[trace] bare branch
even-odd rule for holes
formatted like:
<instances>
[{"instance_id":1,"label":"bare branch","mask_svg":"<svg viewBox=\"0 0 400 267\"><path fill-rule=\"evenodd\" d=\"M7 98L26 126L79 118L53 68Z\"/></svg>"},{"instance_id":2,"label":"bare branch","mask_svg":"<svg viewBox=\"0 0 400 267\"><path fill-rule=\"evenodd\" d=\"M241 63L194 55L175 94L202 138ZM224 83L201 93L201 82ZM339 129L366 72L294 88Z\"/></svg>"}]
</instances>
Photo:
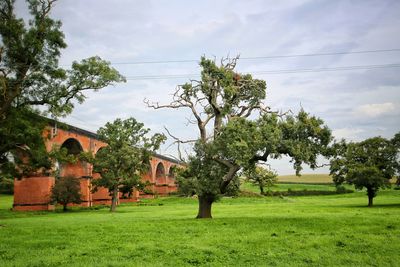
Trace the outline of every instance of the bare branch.
<instances>
[{"instance_id":1,"label":"bare branch","mask_svg":"<svg viewBox=\"0 0 400 267\"><path fill-rule=\"evenodd\" d=\"M187 122L186 125L187 126L190 124L197 124L197 122L191 119L186 117Z\"/></svg>"},{"instance_id":2,"label":"bare branch","mask_svg":"<svg viewBox=\"0 0 400 267\"><path fill-rule=\"evenodd\" d=\"M180 143L182 144L189 143L193 143L197 141L197 139L187 140L182 140L175 136L171 134L169 130L164 126L164 128L167 132L168 135L175 140L176 143Z\"/></svg>"},{"instance_id":3,"label":"bare branch","mask_svg":"<svg viewBox=\"0 0 400 267\"><path fill-rule=\"evenodd\" d=\"M151 104L149 100L145 98L143 101L147 106L148 107L155 109L169 108L178 109L176 108L186 107L190 107L186 104L181 104L174 101L172 104L162 105L159 104L159 102L152 102Z\"/></svg>"},{"instance_id":4,"label":"bare branch","mask_svg":"<svg viewBox=\"0 0 400 267\"><path fill-rule=\"evenodd\" d=\"M164 126L164 128L167 132L167 133L170 137L174 139L174 142L171 143L167 148L167 149L172 146L172 145L177 144L178 156L181 161L185 161L182 156L181 149L181 144L193 143L197 141L196 139L192 140L182 140L175 136L171 134L169 130Z\"/></svg>"}]
</instances>

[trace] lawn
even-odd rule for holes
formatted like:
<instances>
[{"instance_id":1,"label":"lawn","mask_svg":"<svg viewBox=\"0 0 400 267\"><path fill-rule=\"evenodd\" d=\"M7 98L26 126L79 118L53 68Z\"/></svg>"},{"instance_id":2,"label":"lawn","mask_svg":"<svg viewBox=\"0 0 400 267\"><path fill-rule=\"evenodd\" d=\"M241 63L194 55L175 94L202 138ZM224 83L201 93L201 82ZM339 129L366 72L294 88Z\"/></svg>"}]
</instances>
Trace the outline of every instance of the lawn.
<instances>
[{"instance_id":1,"label":"lawn","mask_svg":"<svg viewBox=\"0 0 400 267\"><path fill-rule=\"evenodd\" d=\"M168 198L148 200L138 205L120 205L117 212L112 214L106 209L91 210L79 209L67 213L55 212L36 212L28 213L8 211L12 200L9 196L0 196L0 266L196 266L200 265L221 266L399 266L400 259L400 191L386 190L379 193L375 200L375 208L366 208L367 198L364 192L339 195L304 197L293 197L225 198L213 206L213 220L194 220L197 208L196 199L186 198Z\"/></svg>"}]
</instances>

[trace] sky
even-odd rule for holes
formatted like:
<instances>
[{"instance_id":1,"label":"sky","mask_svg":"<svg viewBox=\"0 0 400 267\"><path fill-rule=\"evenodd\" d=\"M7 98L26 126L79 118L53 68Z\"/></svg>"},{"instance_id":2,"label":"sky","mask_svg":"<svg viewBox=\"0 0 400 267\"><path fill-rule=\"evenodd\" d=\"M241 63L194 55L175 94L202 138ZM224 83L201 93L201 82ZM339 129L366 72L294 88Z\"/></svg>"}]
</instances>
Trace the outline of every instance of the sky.
<instances>
[{"instance_id":1,"label":"sky","mask_svg":"<svg viewBox=\"0 0 400 267\"><path fill-rule=\"evenodd\" d=\"M62 53L60 64L68 68L73 61L97 55L108 61L127 78L127 82L108 87L96 92L88 92L86 101L75 108L72 114L60 120L84 129L95 131L107 122L120 118L134 117L156 132L165 132L164 126L181 139L193 139L199 134L194 125L187 125L188 112L184 110L151 110L143 102L144 97L155 102L168 103L177 85L182 84L201 73L197 62L202 55L219 60L224 57L240 55L236 70L243 73L253 73L254 78L266 80L267 86L267 96L265 104L276 110L297 112L301 107L306 111L323 119L332 131L336 139L344 138L349 141L360 141L373 136L393 137L400 129L400 1L369 0L351 1L276 1L254 0L243 1L127 0L108 1L104 0L59 0L53 8L51 16L62 21L62 27L68 47ZM281 174L291 174L295 172L286 158L269 162L271 167ZM157 152L176 157L176 147L171 145L171 139ZM24 1L16 0L16 11L26 18L27 13ZM164 75L182 75L183 77L166 79ZM325 167L314 172L324 173L329 172ZM178 61L182 62L154 63L160 61ZM306 167L304 173L311 173Z\"/></svg>"}]
</instances>

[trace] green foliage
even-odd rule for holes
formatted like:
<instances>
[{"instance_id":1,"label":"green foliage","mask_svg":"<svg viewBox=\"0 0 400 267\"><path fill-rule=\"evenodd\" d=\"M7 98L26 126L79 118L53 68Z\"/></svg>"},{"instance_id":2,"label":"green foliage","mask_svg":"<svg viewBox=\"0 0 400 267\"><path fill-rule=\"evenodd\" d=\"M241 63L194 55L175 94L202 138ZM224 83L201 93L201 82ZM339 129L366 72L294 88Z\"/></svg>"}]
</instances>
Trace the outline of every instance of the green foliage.
<instances>
[{"instance_id":1,"label":"green foliage","mask_svg":"<svg viewBox=\"0 0 400 267\"><path fill-rule=\"evenodd\" d=\"M4 176L0 176L0 194L13 194L14 190L14 180L13 178L9 178Z\"/></svg>"},{"instance_id":2,"label":"green foliage","mask_svg":"<svg viewBox=\"0 0 400 267\"><path fill-rule=\"evenodd\" d=\"M264 188L266 187L268 192L270 189L277 181L277 177L278 177L277 173L269 169L266 169L262 167L257 166L257 167L251 170L246 173L246 180L259 187L261 195L265 193Z\"/></svg>"},{"instance_id":3,"label":"green foliage","mask_svg":"<svg viewBox=\"0 0 400 267\"><path fill-rule=\"evenodd\" d=\"M62 204L65 212L67 209L67 205L71 203L78 204L82 202L81 198L82 198L79 178L68 176L66 177L61 177L57 179L54 185L51 190L51 201Z\"/></svg>"},{"instance_id":4,"label":"green foliage","mask_svg":"<svg viewBox=\"0 0 400 267\"><path fill-rule=\"evenodd\" d=\"M42 169L45 173L51 168L51 161L47 154L42 133L43 129L47 122L42 117L38 116L29 109L25 108L18 109L14 108L9 113L8 119L1 121L0 126L0 177L12 178L17 177L28 176L37 171Z\"/></svg>"},{"instance_id":5,"label":"green foliage","mask_svg":"<svg viewBox=\"0 0 400 267\"><path fill-rule=\"evenodd\" d=\"M59 67L59 59L62 49L66 48L63 32L61 30L61 22L51 18L50 13L55 1L51 0L42 1L36 0L27 0L31 17L28 24L16 16L14 8L14 0L2 0L0 4L0 159L0 175L9 177L14 176L28 175L33 172L47 172L51 164L43 144L42 133L46 122L37 115L43 114L35 110L31 107L42 106L54 116L63 116L73 111L74 101L81 103L85 100L84 90L96 90L126 80L109 63L96 56L85 59L80 62L73 62L71 69L67 70ZM11 154L14 158L13 162L9 160Z\"/></svg>"},{"instance_id":6,"label":"green foliage","mask_svg":"<svg viewBox=\"0 0 400 267\"><path fill-rule=\"evenodd\" d=\"M199 196L204 196L214 201L220 198L221 194L226 192L220 192L220 185L222 181L222 177L226 174L227 168L212 160L206 157L207 156L201 143L197 143L194 149L195 149L196 156L191 156L185 169L180 172L178 172L177 176L178 190L185 192L187 196L193 193L197 194ZM180 188L182 185L182 189Z\"/></svg>"},{"instance_id":7,"label":"green foliage","mask_svg":"<svg viewBox=\"0 0 400 267\"><path fill-rule=\"evenodd\" d=\"M93 171L99 173L101 177L92 181L95 191L100 187L104 187L108 189L113 199L113 204L110 210L114 211L116 202L118 197L118 190L122 189L124 193L130 194L134 188L143 189L144 186L141 181L141 175L148 171L151 156L154 151L159 148L160 144L165 140L165 136L160 134L155 134L151 137L147 137L150 130L148 128L144 128L144 124L136 121L133 117L125 120L117 119L112 123L108 123L99 129L97 133L102 140L109 145L100 149L93 160Z\"/></svg>"},{"instance_id":8,"label":"green foliage","mask_svg":"<svg viewBox=\"0 0 400 267\"><path fill-rule=\"evenodd\" d=\"M237 174L232 180L227 187L225 191L224 196L234 197L238 197L240 193L240 190L241 182L240 178Z\"/></svg>"},{"instance_id":9,"label":"green foliage","mask_svg":"<svg viewBox=\"0 0 400 267\"><path fill-rule=\"evenodd\" d=\"M339 185L345 182L354 185L356 189L361 189L366 188L369 201L369 206L372 206L372 200L376 195L380 188L390 187L390 179L396 175L398 175L399 165L398 155L399 151L394 140L388 140L381 137L374 137L358 143L349 143L347 144L343 141L337 145L337 154L332 158L330 170L335 184Z\"/></svg>"}]
</instances>

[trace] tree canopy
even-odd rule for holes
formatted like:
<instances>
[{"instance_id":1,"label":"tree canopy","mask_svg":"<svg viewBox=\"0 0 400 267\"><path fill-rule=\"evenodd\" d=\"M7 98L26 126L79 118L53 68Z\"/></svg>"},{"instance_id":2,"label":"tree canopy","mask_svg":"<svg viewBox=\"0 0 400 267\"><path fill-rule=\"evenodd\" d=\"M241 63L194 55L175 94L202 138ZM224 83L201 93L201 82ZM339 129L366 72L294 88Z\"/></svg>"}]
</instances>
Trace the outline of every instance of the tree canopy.
<instances>
[{"instance_id":1,"label":"tree canopy","mask_svg":"<svg viewBox=\"0 0 400 267\"><path fill-rule=\"evenodd\" d=\"M354 185L356 189L361 189L366 188L368 197L368 206L373 206L373 200L380 188L391 187L390 180L396 176L399 176L399 169L400 165L399 158L399 146L398 141L399 133L394 138L390 140L380 137L375 137L367 139L361 142L353 142L347 143L343 142L336 144L336 154L331 160L330 172L336 185L339 185L345 182Z\"/></svg>"},{"instance_id":2,"label":"tree canopy","mask_svg":"<svg viewBox=\"0 0 400 267\"><path fill-rule=\"evenodd\" d=\"M121 188L131 191L135 188L142 187L141 183L141 175L148 171L151 156L154 151L159 148L160 144L165 140L165 136L161 134L155 134L150 137L148 135L150 129L144 128L144 124L136 121L133 117L125 120L117 119L112 123L108 123L103 127L99 129L97 133L102 140L109 145L100 149L93 160L93 171L101 176L97 179L93 179L92 183L95 191L100 187L104 187L108 189L112 198L112 203L110 211L115 211L118 198L118 193Z\"/></svg>"}]
</instances>

